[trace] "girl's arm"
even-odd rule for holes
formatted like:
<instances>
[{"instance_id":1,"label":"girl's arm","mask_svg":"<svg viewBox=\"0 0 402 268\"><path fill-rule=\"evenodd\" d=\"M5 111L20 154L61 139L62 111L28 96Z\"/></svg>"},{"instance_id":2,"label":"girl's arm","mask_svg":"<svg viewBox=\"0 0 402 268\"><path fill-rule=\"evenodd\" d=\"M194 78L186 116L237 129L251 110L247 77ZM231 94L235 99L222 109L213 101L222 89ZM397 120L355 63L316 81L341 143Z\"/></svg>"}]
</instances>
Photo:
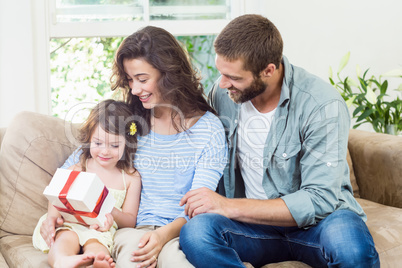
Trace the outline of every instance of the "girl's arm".
<instances>
[{"instance_id":1,"label":"girl's arm","mask_svg":"<svg viewBox=\"0 0 402 268\"><path fill-rule=\"evenodd\" d=\"M119 209L114 208L111 213L119 228L130 227L134 228L136 225L137 215L139 207L141 190L141 180L140 176L138 172L132 175L126 174L127 182L127 186L128 184L125 200L122 207L122 211L118 210Z\"/></svg>"}]
</instances>

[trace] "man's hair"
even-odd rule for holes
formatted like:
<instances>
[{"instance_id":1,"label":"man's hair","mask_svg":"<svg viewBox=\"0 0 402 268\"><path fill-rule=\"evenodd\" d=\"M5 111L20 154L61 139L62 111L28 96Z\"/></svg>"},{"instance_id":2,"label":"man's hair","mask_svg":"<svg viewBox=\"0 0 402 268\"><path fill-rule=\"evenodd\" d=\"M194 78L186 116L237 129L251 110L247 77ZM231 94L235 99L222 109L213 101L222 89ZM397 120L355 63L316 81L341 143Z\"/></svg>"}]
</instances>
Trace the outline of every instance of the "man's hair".
<instances>
[{"instance_id":1,"label":"man's hair","mask_svg":"<svg viewBox=\"0 0 402 268\"><path fill-rule=\"evenodd\" d=\"M275 64L276 68L279 68L282 59L283 45L282 38L278 30L273 23L263 16L252 14L247 14L234 19L223 29L214 42L215 52L229 61L234 61L240 59L244 62L244 69L252 72L254 76L258 76L260 72L266 68L268 64L272 63Z\"/></svg>"}]
</instances>

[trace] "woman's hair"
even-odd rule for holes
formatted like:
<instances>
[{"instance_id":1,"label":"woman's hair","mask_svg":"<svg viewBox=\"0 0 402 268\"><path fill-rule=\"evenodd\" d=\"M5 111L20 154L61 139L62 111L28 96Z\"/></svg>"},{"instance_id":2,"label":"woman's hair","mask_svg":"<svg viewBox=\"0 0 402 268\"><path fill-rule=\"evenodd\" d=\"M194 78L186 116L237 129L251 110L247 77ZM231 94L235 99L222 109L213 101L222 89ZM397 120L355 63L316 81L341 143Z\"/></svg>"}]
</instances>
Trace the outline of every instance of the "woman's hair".
<instances>
[{"instance_id":1,"label":"woman's hair","mask_svg":"<svg viewBox=\"0 0 402 268\"><path fill-rule=\"evenodd\" d=\"M149 131L151 111L144 108L137 96L132 95L128 84L127 75L124 70L123 61L134 59L143 59L162 74L158 82L158 86L162 99L173 106L172 113L172 123L176 130L180 132L179 127L183 130L186 130L183 118L180 117L180 126L175 125L173 118L178 115L182 115L186 118L190 117L202 111L210 111L214 113L213 109L207 104L202 85L196 71L193 69L187 53L173 35L161 28L151 26L147 26L124 39L117 51L112 69L112 76L111 78L112 90L121 89L125 100L136 114L142 114L149 128L143 127L144 132L139 135L146 135Z\"/></svg>"},{"instance_id":2,"label":"woman's hair","mask_svg":"<svg viewBox=\"0 0 402 268\"><path fill-rule=\"evenodd\" d=\"M244 69L252 72L254 76L258 77L261 71L263 70L271 63L275 64L276 68L279 68L282 59L283 47L283 41L280 33L273 23L261 15L247 14L233 19L222 31L215 40L214 45L216 53L221 56L230 61L241 59L244 63Z\"/></svg>"},{"instance_id":3,"label":"woman's hair","mask_svg":"<svg viewBox=\"0 0 402 268\"><path fill-rule=\"evenodd\" d=\"M92 109L86 121L82 125L79 130L79 134L78 139L82 145L82 153L80 157L80 162L83 171L86 171L86 163L87 159L91 158L90 149L92 135L99 125L105 132L115 135L124 136L125 140L125 144L123 156L117 163L116 167L121 170L123 170L127 173L133 173L134 168L133 163L134 158L137 148L137 135L132 131L129 130L133 123L137 126L140 127L137 122L136 117L131 110L129 105L123 102L109 99L101 102Z\"/></svg>"}]
</instances>

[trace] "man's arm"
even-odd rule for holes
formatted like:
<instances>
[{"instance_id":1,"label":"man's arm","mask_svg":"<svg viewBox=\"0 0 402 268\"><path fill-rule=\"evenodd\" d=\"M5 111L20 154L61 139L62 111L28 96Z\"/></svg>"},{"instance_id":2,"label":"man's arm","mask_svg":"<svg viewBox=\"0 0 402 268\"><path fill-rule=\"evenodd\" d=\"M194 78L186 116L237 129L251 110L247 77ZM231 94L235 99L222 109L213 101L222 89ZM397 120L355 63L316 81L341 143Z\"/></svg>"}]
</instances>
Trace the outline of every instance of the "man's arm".
<instances>
[{"instance_id":1,"label":"man's arm","mask_svg":"<svg viewBox=\"0 0 402 268\"><path fill-rule=\"evenodd\" d=\"M230 199L222 196L206 188L202 188L190 191L181 199L180 205L185 205L185 213L191 218L199 214L206 213L214 213L222 215L231 219L243 222L278 226L297 226L297 225L285 203L282 199L278 198L269 200L243 199Z\"/></svg>"}]
</instances>

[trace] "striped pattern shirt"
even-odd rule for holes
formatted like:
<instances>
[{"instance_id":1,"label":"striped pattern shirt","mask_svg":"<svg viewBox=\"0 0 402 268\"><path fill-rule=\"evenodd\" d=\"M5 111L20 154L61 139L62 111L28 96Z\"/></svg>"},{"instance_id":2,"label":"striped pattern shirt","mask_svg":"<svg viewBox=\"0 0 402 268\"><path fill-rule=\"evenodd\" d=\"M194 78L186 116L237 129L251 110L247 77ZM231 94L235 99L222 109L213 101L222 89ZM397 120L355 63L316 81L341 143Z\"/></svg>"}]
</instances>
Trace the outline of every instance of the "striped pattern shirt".
<instances>
[{"instance_id":1,"label":"striped pattern shirt","mask_svg":"<svg viewBox=\"0 0 402 268\"><path fill-rule=\"evenodd\" d=\"M148 135L138 137L138 148L134 162L135 167L140 173L142 180L141 200L137 220L137 225L150 225L163 226L180 217L185 217L188 221L188 217L184 215L184 207L179 206L180 199L190 190L205 187L215 190L227 163L227 147L224 130L219 118L207 111L189 130L173 135L161 135L151 131ZM77 162L79 154L73 153L62 167L66 168Z\"/></svg>"}]
</instances>

